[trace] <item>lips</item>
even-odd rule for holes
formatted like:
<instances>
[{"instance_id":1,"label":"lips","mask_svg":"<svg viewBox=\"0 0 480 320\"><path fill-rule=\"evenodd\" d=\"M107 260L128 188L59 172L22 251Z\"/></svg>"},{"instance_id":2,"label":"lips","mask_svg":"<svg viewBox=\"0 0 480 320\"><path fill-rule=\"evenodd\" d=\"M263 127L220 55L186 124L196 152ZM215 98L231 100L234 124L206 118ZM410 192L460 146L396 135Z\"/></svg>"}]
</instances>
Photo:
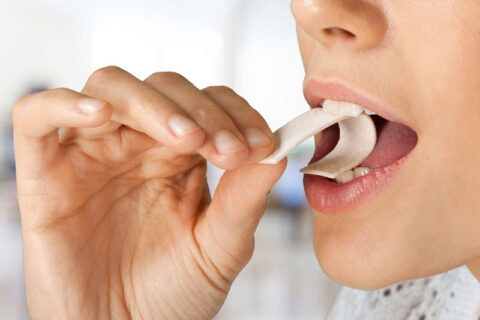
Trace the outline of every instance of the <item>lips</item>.
<instances>
[{"instance_id":1,"label":"lips","mask_svg":"<svg viewBox=\"0 0 480 320\"><path fill-rule=\"evenodd\" d=\"M377 141L374 151L358 166L368 168L372 172L343 184L338 184L332 180L317 176L305 175L304 182L307 198L311 206L318 212L335 214L350 212L358 205L372 198L384 188L393 177L395 172L404 164L408 156L415 147L418 139L416 132L406 125L402 118L392 110L388 110L381 104L369 98L365 97L342 85L333 83L325 83L311 80L305 84L305 96L312 107L320 107L324 100L333 99L354 103L374 112L379 115L372 116L377 130ZM316 147L312 162L319 160L332 151L339 139L338 124L322 132L316 139Z\"/></svg>"}]
</instances>

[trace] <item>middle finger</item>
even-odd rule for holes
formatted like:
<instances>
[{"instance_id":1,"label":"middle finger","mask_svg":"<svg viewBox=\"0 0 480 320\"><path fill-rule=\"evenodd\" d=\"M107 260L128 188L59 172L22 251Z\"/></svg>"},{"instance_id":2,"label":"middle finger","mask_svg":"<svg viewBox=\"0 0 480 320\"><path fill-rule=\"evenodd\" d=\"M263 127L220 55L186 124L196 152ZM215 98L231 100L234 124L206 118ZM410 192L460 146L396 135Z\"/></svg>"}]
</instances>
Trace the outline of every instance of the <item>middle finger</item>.
<instances>
[{"instance_id":1,"label":"middle finger","mask_svg":"<svg viewBox=\"0 0 480 320\"><path fill-rule=\"evenodd\" d=\"M145 82L157 89L160 93L164 95L181 107L193 120L200 125L207 135L206 143L197 150L201 155L216 166L227 169L232 169L240 166L246 163L249 157L250 151L248 142L235 122L227 112L213 99L197 88L190 82L182 76L178 74L170 72L165 72L161 73L156 73L147 78Z\"/></svg>"}]
</instances>

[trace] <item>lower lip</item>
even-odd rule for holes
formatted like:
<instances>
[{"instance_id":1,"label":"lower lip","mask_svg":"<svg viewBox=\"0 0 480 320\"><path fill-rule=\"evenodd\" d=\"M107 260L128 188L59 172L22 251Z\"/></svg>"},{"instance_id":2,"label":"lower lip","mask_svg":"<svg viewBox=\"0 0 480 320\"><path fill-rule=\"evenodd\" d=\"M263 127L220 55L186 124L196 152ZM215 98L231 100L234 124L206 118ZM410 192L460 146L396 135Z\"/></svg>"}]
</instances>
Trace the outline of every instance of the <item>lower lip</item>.
<instances>
[{"instance_id":1,"label":"lower lip","mask_svg":"<svg viewBox=\"0 0 480 320\"><path fill-rule=\"evenodd\" d=\"M406 161L412 152L388 166L344 184L336 184L323 177L305 174L304 179L304 186L307 198L310 205L316 212L328 214L344 214L350 212L360 205L372 199L386 187L392 179L394 175Z\"/></svg>"}]
</instances>

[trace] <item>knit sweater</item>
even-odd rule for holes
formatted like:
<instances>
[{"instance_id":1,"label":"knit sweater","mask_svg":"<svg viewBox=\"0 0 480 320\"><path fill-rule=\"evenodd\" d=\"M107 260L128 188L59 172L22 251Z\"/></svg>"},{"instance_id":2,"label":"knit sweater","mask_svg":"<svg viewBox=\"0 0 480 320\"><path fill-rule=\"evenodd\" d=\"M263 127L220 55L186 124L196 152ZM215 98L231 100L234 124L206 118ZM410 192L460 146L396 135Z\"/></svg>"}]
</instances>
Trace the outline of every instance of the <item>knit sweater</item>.
<instances>
[{"instance_id":1,"label":"knit sweater","mask_svg":"<svg viewBox=\"0 0 480 320\"><path fill-rule=\"evenodd\" d=\"M328 315L326 320L448 320L480 320L480 283L471 273L467 267L463 266L445 273L421 279L407 281L374 291L365 291L345 287L341 289L333 306Z\"/></svg>"}]
</instances>

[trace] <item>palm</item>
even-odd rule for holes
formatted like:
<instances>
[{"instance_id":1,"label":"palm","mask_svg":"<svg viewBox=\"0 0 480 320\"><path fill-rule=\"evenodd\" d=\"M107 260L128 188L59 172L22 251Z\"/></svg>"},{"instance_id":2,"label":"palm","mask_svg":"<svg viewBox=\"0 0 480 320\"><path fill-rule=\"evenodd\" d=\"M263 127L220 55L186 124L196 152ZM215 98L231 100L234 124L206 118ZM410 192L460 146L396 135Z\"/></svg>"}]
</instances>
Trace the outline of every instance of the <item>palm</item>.
<instances>
[{"instance_id":1,"label":"palm","mask_svg":"<svg viewBox=\"0 0 480 320\"><path fill-rule=\"evenodd\" d=\"M209 200L208 189L205 183L205 165L201 157L194 155L187 156L176 154L143 134L126 127L120 127L111 132L102 134L100 139L68 139L63 142L65 150L60 164L54 169L54 175L69 178L68 184L63 180L43 180L42 188L50 192L43 197L49 212L59 212L36 225L36 229L49 229L49 241L64 244L55 261L57 277L71 277L72 271L76 276L74 282L70 282L70 289L75 288L75 299L78 304L85 303L85 297L92 300L87 303L93 309L84 311L89 313L101 308L95 304L115 304L127 313L159 316L163 311L149 304L161 297L164 302L168 296L185 295L201 288L192 288L185 283L176 283L174 274L189 272L191 277L202 277L211 270L202 270L203 249L199 247L201 240L196 239L195 228L202 211ZM228 289L227 283L219 283L215 292L216 300L222 301ZM205 305L212 304L211 310L207 306L203 318L213 315L216 309L211 297L205 296ZM134 311L124 302L133 298L141 300ZM88 292L102 292L104 296L90 296ZM206 282L213 281L205 277Z\"/></svg>"}]
</instances>

